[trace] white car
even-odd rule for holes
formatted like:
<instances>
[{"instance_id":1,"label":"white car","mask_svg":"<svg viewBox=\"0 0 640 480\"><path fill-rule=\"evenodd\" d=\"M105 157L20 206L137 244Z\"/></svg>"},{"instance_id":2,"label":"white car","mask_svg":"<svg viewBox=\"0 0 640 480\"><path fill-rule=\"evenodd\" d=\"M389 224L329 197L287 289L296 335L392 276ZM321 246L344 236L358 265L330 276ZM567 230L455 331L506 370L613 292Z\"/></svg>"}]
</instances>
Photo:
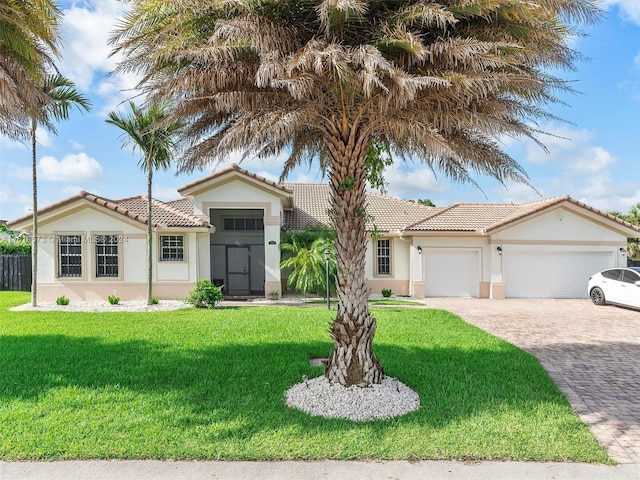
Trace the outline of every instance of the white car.
<instances>
[{"instance_id":1,"label":"white car","mask_svg":"<svg viewBox=\"0 0 640 480\"><path fill-rule=\"evenodd\" d=\"M604 305L610 303L640 309L640 267L629 267L627 268L616 268L604 270L594 274L589 278L588 285L588 293L593 303L597 305Z\"/></svg>"}]
</instances>

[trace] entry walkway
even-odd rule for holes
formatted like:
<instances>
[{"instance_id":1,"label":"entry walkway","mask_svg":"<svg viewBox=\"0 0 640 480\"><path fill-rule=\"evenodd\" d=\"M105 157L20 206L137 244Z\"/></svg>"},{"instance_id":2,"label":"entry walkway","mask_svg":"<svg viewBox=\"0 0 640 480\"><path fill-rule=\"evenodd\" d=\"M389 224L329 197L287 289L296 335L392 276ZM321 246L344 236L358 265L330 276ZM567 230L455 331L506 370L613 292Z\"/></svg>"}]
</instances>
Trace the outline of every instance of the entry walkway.
<instances>
[{"instance_id":1,"label":"entry walkway","mask_svg":"<svg viewBox=\"0 0 640 480\"><path fill-rule=\"evenodd\" d=\"M454 298L431 298L424 300L428 307L449 310L469 322L534 354L567 397L576 412L586 422L613 459L621 463L640 463L640 312L612 306L597 307L588 300L514 299L502 300Z\"/></svg>"}]
</instances>

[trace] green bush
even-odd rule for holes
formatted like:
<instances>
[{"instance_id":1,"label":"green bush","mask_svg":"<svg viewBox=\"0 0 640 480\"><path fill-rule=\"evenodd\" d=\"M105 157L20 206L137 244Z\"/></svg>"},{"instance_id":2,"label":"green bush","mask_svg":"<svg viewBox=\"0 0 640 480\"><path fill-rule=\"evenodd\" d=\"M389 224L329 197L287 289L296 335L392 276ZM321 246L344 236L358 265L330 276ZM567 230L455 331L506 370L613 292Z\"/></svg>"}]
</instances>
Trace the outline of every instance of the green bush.
<instances>
[{"instance_id":1,"label":"green bush","mask_svg":"<svg viewBox=\"0 0 640 480\"><path fill-rule=\"evenodd\" d=\"M63 296L58 297L56 300L56 304L59 305L68 305L70 301L69 298L63 295Z\"/></svg>"},{"instance_id":2,"label":"green bush","mask_svg":"<svg viewBox=\"0 0 640 480\"><path fill-rule=\"evenodd\" d=\"M381 292L383 296L383 297L387 298L391 297L393 293L391 289L387 288L383 288Z\"/></svg>"},{"instance_id":3,"label":"green bush","mask_svg":"<svg viewBox=\"0 0 640 480\"><path fill-rule=\"evenodd\" d=\"M31 254L31 243L26 241L15 241L0 239L0 255L27 255Z\"/></svg>"},{"instance_id":4,"label":"green bush","mask_svg":"<svg viewBox=\"0 0 640 480\"><path fill-rule=\"evenodd\" d=\"M121 298L115 295L109 295L107 298L108 302L112 305L116 305L119 304Z\"/></svg>"},{"instance_id":5,"label":"green bush","mask_svg":"<svg viewBox=\"0 0 640 480\"><path fill-rule=\"evenodd\" d=\"M221 302L223 298L222 289L212 284L211 280L201 279L196 282L196 286L190 293L186 300L190 304L198 308L214 308L217 303Z\"/></svg>"},{"instance_id":6,"label":"green bush","mask_svg":"<svg viewBox=\"0 0 640 480\"><path fill-rule=\"evenodd\" d=\"M159 298L157 297L152 297L151 300L151 304L154 305L160 304L159 303Z\"/></svg>"}]
</instances>

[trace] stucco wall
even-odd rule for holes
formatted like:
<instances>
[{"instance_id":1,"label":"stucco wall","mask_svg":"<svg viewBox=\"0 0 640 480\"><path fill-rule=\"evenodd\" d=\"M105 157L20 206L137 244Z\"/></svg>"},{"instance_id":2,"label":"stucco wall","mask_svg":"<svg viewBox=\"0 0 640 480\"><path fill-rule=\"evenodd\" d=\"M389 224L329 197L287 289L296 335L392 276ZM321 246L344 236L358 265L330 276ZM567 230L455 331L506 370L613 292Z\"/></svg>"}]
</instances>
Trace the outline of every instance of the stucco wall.
<instances>
[{"instance_id":1,"label":"stucco wall","mask_svg":"<svg viewBox=\"0 0 640 480\"><path fill-rule=\"evenodd\" d=\"M115 294L125 300L146 299L147 265L147 253L146 226L100 208L89 205L83 205L69 210L50 219L44 219L39 225L38 297L41 302L53 301L61 295L66 295L72 300L105 300L107 295ZM165 234L183 234L186 238L184 243L186 262L158 262L158 232L154 233L154 248L153 295L165 299L184 298L192 288L197 278L198 265L196 233L172 231ZM57 249L56 236L63 234L82 235L82 277L57 277ZM95 271L95 237L102 234L117 235L119 240L118 246L119 266L117 278L97 277Z\"/></svg>"}]
</instances>

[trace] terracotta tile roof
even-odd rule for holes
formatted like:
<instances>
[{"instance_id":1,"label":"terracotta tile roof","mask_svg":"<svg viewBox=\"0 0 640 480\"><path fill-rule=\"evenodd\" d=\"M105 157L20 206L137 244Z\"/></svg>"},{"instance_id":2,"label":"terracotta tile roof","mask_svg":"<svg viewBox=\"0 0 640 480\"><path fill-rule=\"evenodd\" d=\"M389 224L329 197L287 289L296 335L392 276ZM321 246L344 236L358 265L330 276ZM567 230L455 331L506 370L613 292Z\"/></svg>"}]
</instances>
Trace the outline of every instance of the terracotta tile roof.
<instances>
[{"instance_id":1,"label":"terracotta tile roof","mask_svg":"<svg viewBox=\"0 0 640 480\"><path fill-rule=\"evenodd\" d=\"M328 213L330 192L328 184L292 184L284 184L284 186L293 192L293 209L285 211L283 228L292 230L310 227L328 227L330 222ZM373 218L373 222L378 230L386 232L400 230L443 209L430 207L412 202L367 192L366 197L367 211Z\"/></svg>"},{"instance_id":2,"label":"terracotta tile roof","mask_svg":"<svg viewBox=\"0 0 640 480\"><path fill-rule=\"evenodd\" d=\"M414 231L473 231L485 229L497 222L512 214L520 208L520 205L502 204L456 204L444 209L428 218L417 222L407 227L407 230Z\"/></svg>"},{"instance_id":3,"label":"terracotta tile roof","mask_svg":"<svg viewBox=\"0 0 640 480\"><path fill-rule=\"evenodd\" d=\"M566 195L554 197L524 204L455 204L424 220L409 226L406 230L413 231L477 231L482 230L489 232L503 226L562 203L567 202L588 210L605 218L626 227L640 232L640 228L600 210L589 206Z\"/></svg>"},{"instance_id":4,"label":"terracotta tile roof","mask_svg":"<svg viewBox=\"0 0 640 480\"><path fill-rule=\"evenodd\" d=\"M232 172L238 172L245 176L253 179L260 183L262 183L269 187L277 190L281 190L283 194L290 196L292 192L285 187L280 183L274 182L247 170L234 163L230 167L220 170L200 179L194 181L179 188L177 192L182 193L182 191L192 189L199 186Z\"/></svg>"},{"instance_id":5,"label":"terracotta tile roof","mask_svg":"<svg viewBox=\"0 0 640 480\"><path fill-rule=\"evenodd\" d=\"M186 213L181 208L177 208L172 204L153 199L152 210L152 224L156 227L206 227L210 224L191 214ZM147 224L147 211L148 207L147 202L148 196L138 196L112 202L119 207L124 209L131 214L136 216L136 218L143 223ZM189 210L188 203L184 202L177 206L193 212L193 204L191 201L191 206Z\"/></svg>"}]
</instances>

